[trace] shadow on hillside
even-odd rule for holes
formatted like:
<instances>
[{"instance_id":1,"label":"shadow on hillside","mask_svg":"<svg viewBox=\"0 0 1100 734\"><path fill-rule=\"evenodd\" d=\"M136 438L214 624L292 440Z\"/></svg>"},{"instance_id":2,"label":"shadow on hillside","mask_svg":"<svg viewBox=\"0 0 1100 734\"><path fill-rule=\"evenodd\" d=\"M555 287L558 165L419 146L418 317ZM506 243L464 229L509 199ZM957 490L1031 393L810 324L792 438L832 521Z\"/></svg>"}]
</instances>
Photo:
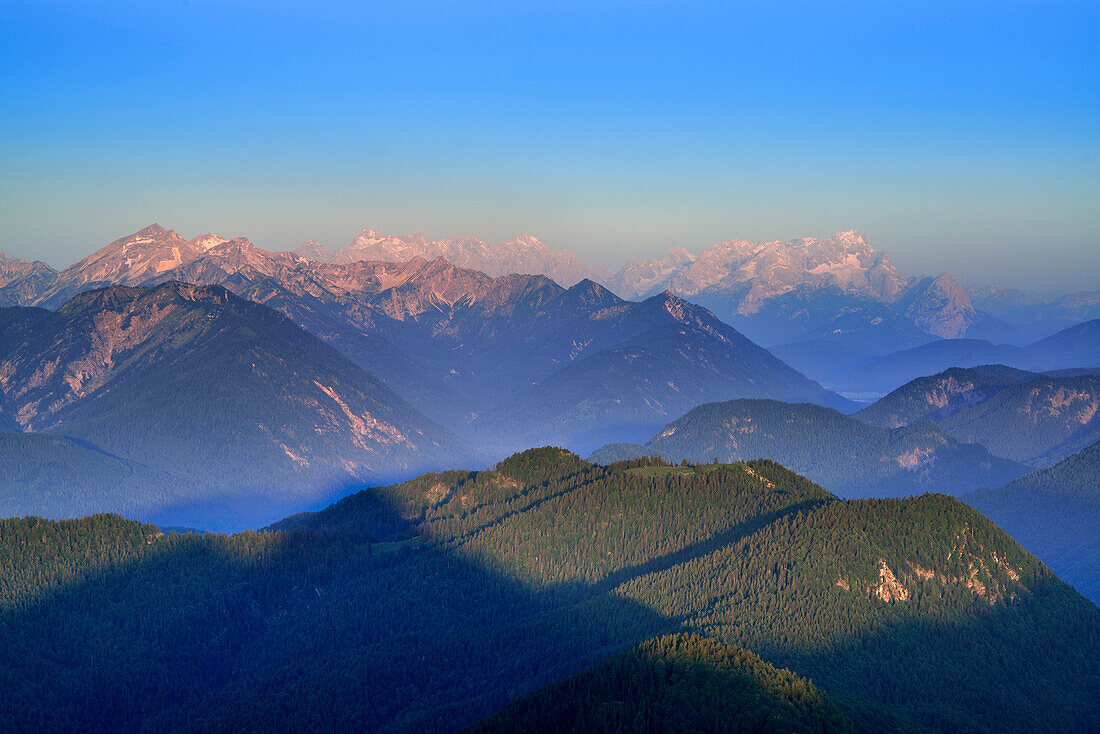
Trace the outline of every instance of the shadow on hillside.
<instances>
[{"instance_id":1,"label":"shadow on hillside","mask_svg":"<svg viewBox=\"0 0 1100 734\"><path fill-rule=\"evenodd\" d=\"M701 558L723 547L735 544L775 521L781 518L809 511L824 504L825 500L809 500L778 510L770 512L716 534L705 541L688 546L679 551L657 557L645 563L612 572L588 588L603 593L609 593L619 586L649 574L656 574L697 558Z\"/></svg>"},{"instance_id":2,"label":"shadow on hillside","mask_svg":"<svg viewBox=\"0 0 1100 734\"><path fill-rule=\"evenodd\" d=\"M9 719L3 724L24 731L135 731L140 729L452 731L539 685L574 672L637 641L674 628L673 623L631 601L605 595L582 598L535 587L484 568L437 546L387 537L376 543L356 533L308 532L170 535L145 543L117 537L112 544L75 522L65 541L43 555L72 571L77 556L94 557L101 568L36 594L29 578L7 592L24 599L0 610L0 699ZM390 520L398 538L408 526L396 511Z\"/></svg>"},{"instance_id":3,"label":"shadow on hillside","mask_svg":"<svg viewBox=\"0 0 1100 734\"><path fill-rule=\"evenodd\" d=\"M882 628L851 636L843 644L807 651L779 642L760 652L768 661L807 676L837 700L872 700L907 718L941 731L960 732L1016 731L1086 733L1100 731L1100 666L1088 650L1100 650L1100 614L1073 589L1055 578L1047 578L1017 599L992 605L976 599L968 615L949 619L926 608ZM937 697L955 704L952 711L937 705Z\"/></svg>"},{"instance_id":4,"label":"shadow on hillside","mask_svg":"<svg viewBox=\"0 0 1100 734\"><path fill-rule=\"evenodd\" d=\"M33 573L19 577L6 593L25 600L0 611L0 708L9 713L5 725L23 731L258 730L453 731L540 685L571 674L630 644L667 632L692 629L744 644L736 635L693 620L690 614L666 616L617 592L620 584L661 572L741 541L764 526L810 507L796 506L727 530L681 551L614 573L595 584L531 585L416 537L409 520L381 495L367 492L363 501L376 521L355 529L177 536L137 543L116 533L114 544L75 523L68 542L43 551L43 560L71 570L81 552L101 560L103 569L35 595ZM1097 722L1095 663L1070 672L1081 684L1069 693L1082 707L1052 717L1048 701L1063 700L1068 692L1031 687L1036 680L1065 681L1067 661L1081 660L1064 647L1083 640L1100 650L1097 620L1067 601L1072 591L1054 580L1015 604L978 607L954 621L917 608L908 616L883 612L870 630L853 632L846 644L809 652L778 636L756 646L765 659L807 676L833 696L885 705L945 731L988 731L1026 722L1033 731L1086 731ZM975 713L944 718L936 701L948 696ZM989 656L1013 648L1015 659Z\"/></svg>"}]
</instances>

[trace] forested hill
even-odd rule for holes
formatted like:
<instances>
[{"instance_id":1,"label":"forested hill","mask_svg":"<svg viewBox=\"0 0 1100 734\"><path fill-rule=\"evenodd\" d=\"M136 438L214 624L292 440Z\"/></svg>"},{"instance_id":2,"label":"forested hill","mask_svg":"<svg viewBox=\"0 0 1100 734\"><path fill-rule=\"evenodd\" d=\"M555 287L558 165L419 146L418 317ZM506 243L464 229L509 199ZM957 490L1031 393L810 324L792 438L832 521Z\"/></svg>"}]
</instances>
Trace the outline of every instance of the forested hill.
<instances>
[{"instance_id":1,"label":"forested hill","mask_svg":"<svg viewBox=\"0 0 1100 734\"><path fill-rule=\"evenodd\" d=\"M878 732L886 722L896 731L899 721L874 721L856 723L811 683L785 670L776 669L752 653L699 635L668 635L639 644L579 674L547 686L511 704L502 711L462 731L466 734L569 732L648 732L674 734L691 731L710 731L722 734L773 731L814 734Z\"/></svg>"},{"instance_id":2,"label":"forested hill","mask_svg":"<svg viewBox=\"0 0 1100 734\"><path fill-rule=\"evenodd\" d=\"M963 499L991 518L1087 597L1100 605L1100 441L1047 469L1036 470L1000 488L984 488L968 494Z\"/></svg>"},{"instance_id":3,"label":"forested hill","mask_svg":"<svg viewBox=\"0 0 1100 734\"><path fill-rule=\"evenodd\" d=\"M843 501L773 462L682 467L642 459L601 468L559 449L538 449L514 456L487 472L442 472L354 495L322 512L291 517L269 532L222 535L160 535L155 528L104 515L60 523L30 518L0 522L0 701L9 727L24 731L213 730L285 730L454 731L553 681L570 676L639 642L672 633L693 633L750 651L811 681L853 721L861 711L875 711L939 731L1096 731L1100 722L1100 612L979 513L947 496L931 495L904 500Z\"/></svg>"}]
</instances>

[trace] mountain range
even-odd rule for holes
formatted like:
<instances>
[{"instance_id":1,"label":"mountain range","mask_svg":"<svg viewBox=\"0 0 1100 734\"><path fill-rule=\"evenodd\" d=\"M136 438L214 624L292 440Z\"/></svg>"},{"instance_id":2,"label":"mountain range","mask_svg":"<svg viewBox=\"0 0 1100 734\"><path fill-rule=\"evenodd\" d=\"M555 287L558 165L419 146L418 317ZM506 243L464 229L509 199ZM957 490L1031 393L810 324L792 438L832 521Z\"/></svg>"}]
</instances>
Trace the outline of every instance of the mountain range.
<instances>
[{"instance_id":1,"label":"mountain range","mask_svg":"<svg viewBox=\"0 0 1100 734\"><path fill-rule=\"evenodd\" d=\"M0 404L22 432L5 436L5 463L21 452L35 451L44 480L54 466L67 467L68 483L79 482L88 491L65 494L57 486L6 473L4 512L15 515L49 506L52 516L70 516L87 510L94 497L101 500L93 509L122 511L148 518L177 513L186 519L233 527L319 500L349 485L390 478L429 467L481 463L481 457L454 435L423 416L390 389L336 351L273 310L237 297L219 286L196 286L172 282L152 288L111 287L79 294L57 311L9 308L0 313L4 325L0 353ZM115 483L133 465L149 486ZM69 443L44 442L40 434L52 435ZM165 483L175 496L163 497ZM231 511L236 523L219 515Z\"/></svg>"},{"instance_id":2,"label":"mountain range","mask_svg":"<svg viewBox=\"0 0 1100 734\"><path fill-rule=\"evenodd\" d=\"M494 246L472 237L452 238L430 241L420 234L397 236L364 229L348 247L330 254L318 243L310 242L297 249L295 253L311 259L342 264L364 261L403 262L416 258L431 259L442 258L461 268L480 271L492 276L512 274L542 274L567 288L585 279L607 280L611 272L606 268L592 268L582 263L571 251L553 251L533 236L524 235Z\"/></svg>"},{"instance_id":3,"label":"mountain range","mask_svg":"<svg viewBox=\"0 0 1100 734\"><path fill-rule=\"evenodd\" d=\"M470 237L430 241L421 235L392 236L365 229L350 246L331 255L316 243L307 243L295 252L314 259L342 263L370 260L402 262L419 256L429 260L440 256L457 265L495 275L514 273L543 274L567 287L587 278L601 283L626 299L644 299L666 290L705 306L755 340L770 345L809 338L818 329L851 320L853 312L868 313L868 321L884 318L896 323L894 330L911 333L893 343L895 347L910 346L923 337L955 337L990 326L995 320L976 311L967 294L948 272L933 278L907 278L897 271L886 254L874 251L863 234L851 230L826 239L804 238L788 241L754 242L735 240L718 243L697 256L678 246L661 258L631 261L614 273L602 267L587 267L569 251L552 251L536 239L526 235L495 246ZM812 319L825 323L807 324L803 314L789 314L781 304L792 299L815 299L821 291L834 294L835 308L825 312L819 305ZM868 304L885 305L885 311ZM875 330L880 339L885 329Z\"/></svg>"},{"instance_id":4,"label":"mountain range","mask_svg":"<svg viewBox=\"0 0 1100 734\"><path fill-rule=\"evenodd\" d=\"M528 443L556 443L592 449L607 436L631 437L648 435L659 426L704 401L718 397L782 397L786 400L806 400L847 409L848 402L827 392L704 310L666 292L639 303L622 302L596 284L590 284L591 291L600 291L606 300L614 299L611 313L591 319L585 332L569 326L572 343L597 345L584 356L516 397L480 415L472 425L482 433L520 436Z\"/></svg>"},{"instance_id":5,"label":"mountain range","mask_svg":"<svg viewBox=\"0 0 1100 734\"><path fill-rule=\"evenodd\" d=\"M450 429L465 433L503 453L547 440L589 450L611 439L619 428L644 434L703 400L746 396L815 401L850 410L848 402L814 384L701 308L664 293L641 303L624 301L590 279L566 289L542 275L490 275L460 267L441 258L391 262L358 260L344 264L314 261L289 253L268 253L242 238L228 240L210 235L190 240L155 225L111 244L62 272L36 302L49 307L86 287L114 279L147 286L171 280L224 287L249 300L270 305L333 346L398 392L423 414ZM624 365L614 375L601 373L603 363ZM647 358L634 361L641 349ZM473 419L489 413L495 419Z\"/></svg>"},{"instance_id":6,"label":"mountain range","mask_svg":"<svg viewBox=\"0 0 1100 734\"><path fill-rule=\"evenodd\" d=\"M781 459L842 494L964 489L1002 483L1029 466L1048 466L1087 445L1095 435L1095 378L1086 373L1031 375L1048 381L1026 389L1013 383L1035 371L1100 365L1100 321L1077 324L1025 347L971 339L928 339L1001 327L974 309L953 277L905 278L857 232L786 242L726 242L697 257L678 249L659 261L633 263L615 275L578 270L579 261L524 237L496 247L468 238L428 242L423 236L391 237L366 230L349 249L331 255L316 242L295 253L265 251L245 239L206 235L190 239L155 224L112 243L59 273L36 261L0 259L0 295L16 306L2 310L0 430L45 432L70 444L49 444L62 466L85 460L90 449L119 464L89 474L153 471L204 487L208 481L248 493L264 486L309 488L299 500L321 491L447 463L471 466L527 446L554 443L585 452L610 442L642 442L703 404L756 405L753 421L786 415L812 446L834 445L820 436L831 429L866 449L812 460L813 448L798 451L796 434L777 425L764 444L743 436L729 446L701 434L676 456L701 459L714 448L729 459L766 455ZM852 412L857 406L798 372L822 373L839 364L853 386L873 393L946 367L999 361L1017 369L951 376L958 384L912 387L908 405L896 394L851 419L804 403ZM177 421L191 421L180 397L225 394L219 409L263 419L207 427L209 446L180 424L178 445L155 413L172 405ZM291 377L275 391L241 368L254 345L240 335L254 332L284 345L263 353L272 373L286 367ZM157 298L204 306L145 345L143 320L174 311ZM770 332L769 341L812 336L766 351L728 322ZM192 379L153 405L158 370ZM341 437L329 443L285 427L314 420L309 410L320 411L322 434ZM256 443L271 474L238 471ZM883 357L850 360L893 343L921 344ZM229 468L217 477L195 477L194 466L224 462ZM376 435L355 422L366 414L387 428ZM626 302L585 272L623 291L645 299ZM564 287L545 275L507 273L523 269L548 272L574 285ZM126 349L142 356L134 364L112 361ZM219 448L212 442L226 430L238 437ZM247 325L236 331L221 319L230 313ZM302 365L302 350L326 363ZM332 386L357 385L352 399ZM287 316L276 329L274 317L262 305ZM684 300L684 292L724 314ZM144 430L135 439L122 417ZM460 267L451 258L500 274ZM192 327L208 317L212 332Z\"/></svg>"},{"instance_id":7,"label":"mountain range","mask_svg":"<svg viewBox=\"0 0 1100 734\"><path fill-rule=\"evenodd\" d=\"M1079 292L1064 294L988 286L969 290L972 303L980 310L1004 321L1011 323L1032 341L1053 332L1050 327L1064 328L1085 321L1100 319L1100 290Z\"/></svg>"},{"instance_id":8,"label":"mountain range","mask_svg":"<svg viewBox=\"0 0 1100 734\"><path fill-rule=\"evenodd\" d=\"M851 353L842 350L838 353L831 353L828 344L789 345L773 348L773 352L813 378L844 392L861 391L878 396L919 377L938 373L950 368L999 364L1029 371L1046 371L1100 368L1100 318L1067 327L1043 339L1027 345L999 344L977 339L942 339L874 358L850 360Z\"/></svg>"},{"instance_id":9,"label":"mountain range","mask_svg":"<svg viewBox=\"0 0 1100 734\"><path fill-rule=\"evenodd\" d=\"M56 278L56 271L42 261L31 261L25 258L10 258L0 252L0 306L26 306L38 301Z\"/></svg>"},{"instance_id":10,"label":"mountain range","mask_svg":"<svg viewBox=\"0 0 1100 734\"><path fill-rule=\"evenodd\" d=\"M305 242L294 253L316 263L351 264L363 261L405 262L417 258L443 258L460 267L496 276L514 273L543 275L567 287L589 278L628 299L646 298L666 290L706 307L761 345L804 351L821 341L843 350L846 363L880 356L937 338L968 338L1016 344L1033 342L1074 323L1100 316L1100 299L1095 292L1059 296L992 288L963 289L949 273L916 277L902 275L883 252L876 251L861 232L847 231L831 237L752 242L734 239L714 245L697 256L678 246L659 258L631 261L615 273L602 266L588 266L567 250L554 251L528 234L493 246L470 236L430 240L419 234L396 236L365 229L348 247L332 252L316 241ZM111 284L134 284L191 262L226 239L208 234L188 240L172 232L171 242L162 240L155 225L131 237L132 250L120 266L101 261L95 255L58 273L39 263L41 272L33 285L24 284L23 301L17 300L18 285L6 288L18 261L0 259L0 303L24 305L31 299L56 308L77 288ZM42 300L43 283L52 278L61 282ZM136 251L149 250L160 249L154 258Z\"/></svg>"},{"instance_id":11,"label":"mountain range","mask_svg":"<svg viewBox=\"0 0 1100 734\"><path fill-rule=\"evenodd\" d=\"M1035 466L1049 466L1100 439L1100 374L1038 374L1000 365L989 365L973 368L953 368L938 374L913 380L855 414L855 418L877 425L893 428L925 420L934 421L947 433L960 441L981 443L995 455Z\"/></svg>"},{"instance_id":12,"label":"mountain range","mask_svg":"<svg viewBox=\"0 0 1100 734\"><path fill-rule=\"evenodd\" d=\"M985 401L945 419L943 425L945 431L962 441L981 441L993 454L1038 467L1049 466L1100 439L1100 374L1062 377L1043 376L1008 387Z\"/></svg>"}]
</instances>

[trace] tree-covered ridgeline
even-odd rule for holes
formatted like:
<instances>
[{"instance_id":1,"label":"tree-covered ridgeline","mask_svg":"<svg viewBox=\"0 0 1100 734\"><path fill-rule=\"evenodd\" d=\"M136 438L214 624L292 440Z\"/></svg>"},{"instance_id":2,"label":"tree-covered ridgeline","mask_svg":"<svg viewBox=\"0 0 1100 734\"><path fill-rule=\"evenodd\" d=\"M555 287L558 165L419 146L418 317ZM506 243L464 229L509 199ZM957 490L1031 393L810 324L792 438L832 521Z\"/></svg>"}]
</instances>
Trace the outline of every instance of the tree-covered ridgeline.
<instances>
[{"instance_id":1,"label":"tree-covered ridgeline","mask_svg":"<svg viewBox=\"0 0 1100 734\"><path fill-rule=\"evenodd\" d=\"M964 500L981 511L1039 557L1062 578L1096 603L1100 603L1100 472L1100 441L1049 468L1036 470L1002 487L979 489L965 496Z\"/></svg>"},{"instance_id":2,"label":"tree-covered ridgeline","mask_svg":"<svg viewBox=\"0 0 1100 734\"><path fill-rule=\"evenodd\" d=\"M750 652L699 635L677 634L648 640L562 681L555 682L518 700L501 711L463 730L463 734L566 732L582 734L713 732L720 734L780 732L825 734L881 731L885 727L895 731L901 723L895 720L855 721L811 683L786 670L777 669Z\"/></svg>"},{"instance_id":3,"label":"tree-covered ridgeline","mask_svg":"<svg viewBox=\"0 0 1100 734\"><path fill-rule=\"evenodd\" d=\"M0 706L17 730L290 730L453 731L546 684L567 677L646 639L683 631L746 649L813 682L854 722L866 712L942 731L1090 731L1100 723L1100 612L977 512L946 496L844 502L775 463L677 466L647 458L601 467L556 448L521 453L484 472L443 472L356 494L323 511L289 518L267 533L161 535L153 528L106 515L62 523L22 518L0 526L0 638Z\"/></svg>"}]
</instances>

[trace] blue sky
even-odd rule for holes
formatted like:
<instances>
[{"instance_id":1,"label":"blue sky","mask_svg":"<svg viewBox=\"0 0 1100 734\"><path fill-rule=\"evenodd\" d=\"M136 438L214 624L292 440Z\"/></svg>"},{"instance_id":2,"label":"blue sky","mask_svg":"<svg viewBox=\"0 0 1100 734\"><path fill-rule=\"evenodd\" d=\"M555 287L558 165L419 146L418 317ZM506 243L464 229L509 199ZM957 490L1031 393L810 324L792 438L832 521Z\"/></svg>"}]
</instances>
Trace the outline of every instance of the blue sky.
<instances>
[{"instance_id":1,"label":"blue sky","mask_svg":"<svg viewBox=\"0 0 1100 734\"><path fill-rule=\"evenodd\" d=\"M291 248L310 238L341 248L363 227L433 236L472 235L496 242L524 232L612 267L680 245L696 252L719 240L792 238L860 228L908 274L952 271L967 281L1051 288L1100 288L1100 83L1098 3L1010 2L697 3L693 2L368 3L190 2L8 2L0 10L0 250L63 266L110 240L157 220L189 237L207 231L244 236L269 249Z\"/></svg>"}]
</instances>

